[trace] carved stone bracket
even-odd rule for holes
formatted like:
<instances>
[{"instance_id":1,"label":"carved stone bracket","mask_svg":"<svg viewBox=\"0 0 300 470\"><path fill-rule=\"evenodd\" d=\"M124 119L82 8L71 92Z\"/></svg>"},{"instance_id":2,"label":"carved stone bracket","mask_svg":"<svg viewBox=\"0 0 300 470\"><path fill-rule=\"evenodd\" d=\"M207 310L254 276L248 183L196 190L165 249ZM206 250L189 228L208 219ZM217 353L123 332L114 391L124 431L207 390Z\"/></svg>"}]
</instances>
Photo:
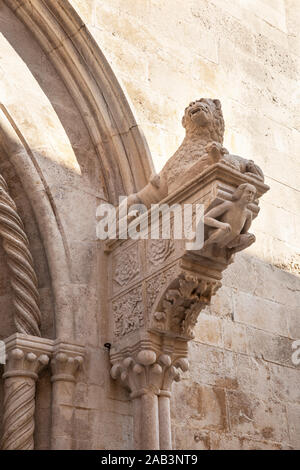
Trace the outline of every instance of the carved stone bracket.
<instances>
[{"instance_id":1,"label":"carved stone bracket","mask_svg":"<svg viewBox=\"0 0 300 470\"><path fill-rule=\"evenodd\" d=\"M110 327L113 346L115 339L122 340L137 331L151 331L165 335L179 337L186 341L192 339L194 335L193 331L199 314L210 302L212 297L221 285L222 273L233 260L234 256L229 249L212 245L197 251L187 249L186 245L187 239L171 239L156 240L146 239L133 240L125 239L108 240L106 244L108 254L109 286L109 300L112 321ZM249 202L246 211L253 220L259 213L258 199L269 189L262 181L248 174L243 174L237 170L223 163L216 163L208 168L188 184L179 189L161 202L170 206L190 204L194 207L198 204L203 204L205 213L232 201L236 188L242 185L251 185L256 191L255 199ZM150 225L150 215L146 213L140 217L141 225L144 218ZM245 235L246 239L251 241L256 237ZM171 226L175 222L171 216Z\"/></svg>"},{"instance_id":2,"label":"carved stone bracket","mask_svg":"<svg viewBox=\"0 0 300 470\"><path fill-rule=\"evenodd\" d=\"M159 300L156 310L151 319L151 327L157 331L168 331L170 334L179 335L187 339L194 339L194 334L193 330L197 322L200 311L210 303L212 297L221 285L219 281L206 281L195 276L185 273L174 282L173 285L168 287L164 294Z\"/></svg>"},{"instance_id":3,"label":"carved stone bracket","mask_svg":"<svg viewBox=\"0 0 300 470\"><path fill-rule=\"evenodd\" d=\"M134 220L135 226L144 227L139 239L125 238L123 224L116 238L107 240L106 248L109 278L108 288L110 320L110 330L112 377L119 380L129 391L134 404L135 440L137 448L154 449L171 448L169 397L172 382L178 378L178 369L185 369L188 341L194 338L194 329L200 312L207 306L221 285L222 273L234 260L234 254L251 245L255 240L255 236L248 232L252 221L259 213L258 200L269 188L265 185L262 171L251 161L231 154L222 146L224 127L220 102L216 100L199 100L186 107L184 121L187 133L182 145L157 177L138 193L128 196L127 203L134 214L134 204L143 202L149 210ZM179 225L175 212L170 211L170 237L166 239L150 239L152 215L149 204L159 202L159 196L165 197L159 205L167 204L169 208L192 206L193 222L195 229L197 208L200 203L203 207L204 246L192 245L185 232L180 238L174 236L173 228ZM117 213L123 213L125 201L120 206ZM162 234L162 216L157 223Z\"/></svg>"}]
</instances>

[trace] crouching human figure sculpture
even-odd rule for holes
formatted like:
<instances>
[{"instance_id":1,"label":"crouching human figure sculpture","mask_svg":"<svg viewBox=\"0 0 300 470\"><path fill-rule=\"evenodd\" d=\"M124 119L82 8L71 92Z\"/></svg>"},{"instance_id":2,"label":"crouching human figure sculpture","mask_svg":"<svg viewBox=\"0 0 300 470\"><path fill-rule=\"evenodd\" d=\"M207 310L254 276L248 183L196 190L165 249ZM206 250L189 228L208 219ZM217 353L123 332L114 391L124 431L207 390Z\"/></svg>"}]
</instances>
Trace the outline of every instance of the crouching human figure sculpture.
<instances>
[{"instance_id":1,"label":"crouching human figure sculpture","mask_svg":"<svg viewBox=\"0 0 300 470\"><path fill-rule=\"evenodd\" d=\"M255 240L255 235L248 233L252 220L252 212L248 209L248 205L255 199L256 189L252 184L245 183L238 186L232 196L232 201L226 201L208 211L204 217L204 222L206 230L206 238L203 249L213 244L218 248L225 248L227 257L250 246Z\"/></svg>"}]
</instances>

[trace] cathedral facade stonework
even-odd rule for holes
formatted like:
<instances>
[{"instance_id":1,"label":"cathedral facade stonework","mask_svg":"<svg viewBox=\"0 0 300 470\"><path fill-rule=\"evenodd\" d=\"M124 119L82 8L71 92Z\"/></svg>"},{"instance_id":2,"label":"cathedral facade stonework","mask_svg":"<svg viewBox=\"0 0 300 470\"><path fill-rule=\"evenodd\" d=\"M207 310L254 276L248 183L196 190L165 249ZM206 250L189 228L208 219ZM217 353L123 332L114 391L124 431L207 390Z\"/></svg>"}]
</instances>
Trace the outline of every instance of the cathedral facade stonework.
<instances>
[{"instance_id":1,"label":"cathedral facade stonework","mask_svg":"<svg viewBox=\"0 0 300 470\"><path fill-rule=\"evenodd\" d=\"M218 0L157 1L151 0L34 0L0 0L0 449L121 449L237 449L300 449L300 301L299 134L300 6L297 0L256 0L249 2ZM179 239L172 231L166 239L124 237L124 227L139 227L151 234L151 203L182 209L188 204L197 227L196 206L202 204L203 248L193 248L186 233ZM100 209L109 204L120 220L114 237L102 241L97 234ZM174 211L170 217L171 230L178 222ZM136 209L142 204L146 212L140 214ZM164 221L158 218L158 231Z\"/></svg>"}]
</instances>

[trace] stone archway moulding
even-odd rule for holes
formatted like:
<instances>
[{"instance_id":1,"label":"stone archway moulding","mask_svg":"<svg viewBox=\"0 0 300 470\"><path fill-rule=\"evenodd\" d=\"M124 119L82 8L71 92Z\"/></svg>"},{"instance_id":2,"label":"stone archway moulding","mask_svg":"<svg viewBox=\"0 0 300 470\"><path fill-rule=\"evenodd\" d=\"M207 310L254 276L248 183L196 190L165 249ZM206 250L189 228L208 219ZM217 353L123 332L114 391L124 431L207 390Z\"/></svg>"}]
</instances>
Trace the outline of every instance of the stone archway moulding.
<instances>
[{"instance_id":1,"label":"stone archway moulding","mask_svg":"<svg viewBox=\"0 0 300 470\"><path fill-rule=\"evenodd\" d=\"M180 380L180 371L185 372L188 368L188 343L192 338L199 313L207 305L221 284L222 273L233 260L234 254L256 241L254 235L248 232L252 219L258 215L258 200L269 188L264 183L263 175L253 162L231 154L223 147L224 124L219 100L199 100L191 103L185 110L184 128L196 129L198 146L202 152L196 163L193 159L193 146L189 146L189 134L160 175L149 183L152 166L150 154L125 97L110 67L82 21L67 0L4 0L34 35L62 78L85 122L101 163L108 199L115 204L120 194L129 194L128 201L145 200L146 204L163 201L170 205L203 204L205 212L204 223L207 229L203 249L191 249L186 246L187 239L158 240L138 239L133 241L123 237L106 242L105 249L109 276L108 283L109 333L112 346L110 350L111 376L129 391L133 403L135 448L140 449L172 449L170 402L172 382ZM61 410L64 405L72 409L72 388L75 382L75 373L83 359L84 350L81 346L63 341L59 335L70 320L70 303L63 298L66 314L56 319L56 341L16 334L6 340L8 359L4 376L7 388L26 395L22 388L28 379L35 381L41 368L52 358L53 385L52 416L52 448L71 448L71 436L66 435L62 441L60 432L65 418ZM55 229L63 259L63 269L59 271L62 284L57 286L58 299L64 281L69 275L62 234L46 190L43 202L52 221L39 220L40 228L45 223L44 230ZM33 430L31 424L27 441L22 444L23 448L33 448ZM190 166L183 168L179 165L182 155L190 157ZM20 448L18 440L14 438L5 448ZM45 232L45 251L53 248ZM150 217L149 211L143 216L147 223L147 230ZM204 136L198 133L197 126L204 127ZM54 268L59 263L53 251ZM126 269L135 260L136 269ZM4 413L10 423L10 408ZM38 171L30 160L30 171ZM32 177L27 173L28 183L32 184ZM32 407L25 416L32 416ZM18 151L8 153L18 156ZM21 165L14 159L14 166Z\"/></svg>"},{"instance_id":2,"label":"stone archway moulding","mask_svg":"<svg viewBox=\"0 0 300 470\"><path fill-rule=\"evenodd\" d=\"M153 169L151 156L146 142L125 96L112 70L104 56L83 22L67 0L5 0L5 2L29 29L53 64L61 77L74 100L84 120L100 160L106 187L107 197L112 203L117 203L119 195L130 194L144 187L148 181Z\"/></svg>"},{"instance_id":3,"label":"stone archway moulding","mask_svg":"<svg viewBox=\"0 0 300 470\"><path fill-rule=\"evenodd\" d=\"M51 61L67 88L83 118L92 140L101 164L108 199L116 204L119 194L129 194L144 187L148 181L152 170L152 161L147 144L137 124L132 111L120 86L107 61L82 21L68 1L42 1L5 0L5 2L19 19L25 24ZM62 227L50 193L47 189L47 183L30 155L31 150L10 116L5 107L1 105L1 127L2 139L7 147L7 153L17 172L23 180L26 191L36 215L47 255L53 286L56 308L56 337L62 337L65 330L70 336L70 327L73 323L70 310L66 308L65 295L72 297L71 292L66 292L66 286L69 282L68 252ZM33 181L38 181L42 192L36 193L37 186L32 186Z\"/></svg>"},{"instance_id":4,"label":"stone archway moulding","mask_svg":"<svg viewBox=\"0 0 300 470\"><path fill-rule=\"evenodd\" d=\"M55 302L55 340L50 340L18 332L5 340L7 357L3 378L5 383L5 397L2 444L2 449L33 449L35 385L39 373L51 359L52 375L52 448L71 448L71 436L57 437L63 417L62 407L73 407L71 390L75 383L75 375L83 360L84 348L74 342L72 314L72 292L65 235L46 181L33 156L30 146L4 105L0 107L0 131L1 145L21 180L35 214L43 241L50 271ZM101 164L107 199L114 203L118 203L118 196L138 191L146 185L153 169L149 149L122 90L108 63L82 21L68 1L36 0L4 0L9 8L26 25L58 72L83 118ZM22 397L25 406L16 408L13 400L6 399L11 396ZM22 435L22 429L27 432Z\"/></svg>"},{"instance_id":5,"label":"stone archway moulding","mask_svg":"<svg viewBox=\"0 0 300 470\"><path fill-rule=\"evenodd\" d=\"M72 314L61 294L62 288L66 297L66 286L70 285L68 262L65 247L64 234L62 230L61 225L46 184L38 167L35 166L35 162L28 145L20 130L16 126L8 112L2 104L0 104L0 139L1 145L22 182L23 186L35 215L43 241L52 280L52 285L55 302L55 329L57 337L63 337L66 330L66 325L72 325ZM73 338L73 332L68 328L68 336ZM71 292L69 294L71 300Z\"/></svg>"}]
</instances>

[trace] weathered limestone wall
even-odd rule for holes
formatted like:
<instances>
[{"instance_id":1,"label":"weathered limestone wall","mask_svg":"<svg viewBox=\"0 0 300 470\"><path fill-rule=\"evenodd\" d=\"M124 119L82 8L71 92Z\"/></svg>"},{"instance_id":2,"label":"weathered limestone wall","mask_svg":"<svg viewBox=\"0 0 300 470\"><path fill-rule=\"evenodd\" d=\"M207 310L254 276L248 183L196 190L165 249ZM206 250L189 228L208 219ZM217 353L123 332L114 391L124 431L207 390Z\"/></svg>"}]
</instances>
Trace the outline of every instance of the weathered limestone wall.
<instances>
[{"instance_id":1,"label":"weathered limestone wall","mask_svg":"<svg viewBox=\"0 0 300 470\"><path fill-rule=\"evenodd\" d=\"M299 160L298 151L300 118L297 114L300 44L298 30L300 7L298 0L104 0L71 0L106 56L132 102L148 141L158 171L180 144L184 132L180 125L183 109L191 99L206 96L221 99L227 128L225 144L231 151L253 159L264 171L271 189L261 202L261 215L252 226L258 240L246 254L238 255L236 262L225 274L223 285L210 308L200 316L196 339L190 347L191 368L181 383L174 386L173 409L174 448L300 448L300 391L299 369L291 363L291 342L300 337L300 278L296 275L300 225ZM75 408L67 415L62 432L73 437L73 449L94 448L129 449L133 447L132 412L126 393L109 378L109 356L103 345L106 340L105 314L101 301L103 272L95 238L94 216L96 207L104 197L97 155L77 107L47 57L13 13L1 1L0 22L2 35L0 39L0 97L25 137L44 176L59 218L68 256L70 279L66 280L73 290L73 301L68 304L76 340L86 346L87 358L76 389ZM38 448L48 448L50 441L50 407L51 393L49 372L45 371L38 387L36 443ZM9 295L6 267L2 268L3 254L0 250L0 310ZM35 240L37 265L43 255ZM20 206L26 206L26 198L21 189ZM25 208L22 214L31 220L31 212ZM0 317L0 334L5 322Z\"/></svg>"},{"instance_id":2,"label":"weathered limestone wall","mask_svg":"<svg viewBox=\"0 0 300 470\"><path fill-rule=\"evenodd\" d=\"M10 194L17 206L18 211L24 224L26 233L29 239L36 272L39 283L40 304L43 317L42 322L43 325L42 332L43 337L50 338L54 338L54 319L53 302L51 288L51 282L44 250L36 222L29 202L25 194L21 182L16 174L5 153L0 152L0 173L5 179L10 189ZM0 253L0 262L1 266L0 277L0 338L1 340L9 336L15 332L15 326L13 320L13 314L14 310L11 291L9 271L4 250L1 242Z\"/></svg>"},{"instance_id":3,"label":"weathered limestone wall","mask_svg":"<svg viewBox=\"0 0 300 470\"><path fill-rule=\"evenodd\" d=\"M299 34L300 6L298 0L188 0L184 2L177 0L124 0L88 1L72 0L73 5L85 20L131 100L150 146L156 169L160 169L181 142L183 132L180 123L184 107L193 99L205 96L221 98L226 125L225 146L233 152L255 160L263 169L271 189L261 202L261 215L252 226L258 240L246 254L238 255L235 264L225 273L223 286L208 311L200 316L197 338L191 347L191 370L184 381L175 387L173 424L175 448L261 448L300 447L300 387L299 370L291 362L291 342L300 337L300 279L296 275L299 270L300 195L299 190L299 81L300 63L300 38Z\"/></svg>"},{"instance_id":4,"label":"weathered limestone wall","mask_svg":"<svg viewBox=\"0 0 300 470\"><path fill-rule=\"evenodd\" d=\"M183 137L183 129L180 124L183 110L190 100L203 96L219 97L222 101L226 127L225 144L231 151L253 159L263 168L272 189L264 200L265 216L260 218L255 228L259 241L253 248L255 254L269 262L290 265L297 249L297 234L300 222L297 210L299 203L298 181L299 177L298 156L299 130L298 89L300 50L297 22L300 14L300 6L298 1L270 0L240 1L213 0L164 1L146 0L134 1L126 0L88 1L72 0L72 4L86 21L93 35L103 50L119 80L123 82L149 143L157 171L176 150Z\"/></svg>"},{"instance_id":5,"label":"weathered limestone wall","mask_svg":"<svg viewBox=\"0 0 300 470\"><path fill-rule=\"evenodd\" d=\"M55 438L51 441L54 446L64 448L68 439L73 449L96 448L133 448L132 418L131 407L124 392L118 390L115 384L111 384L109 373L109 355L103 344L107 341L104 316L100 302L103 292L103 274L100 270L98 243L96 239L96 208L105 197L101 175L101 165L87 129L75 103L51 62L48 55L43 51L34 37L5 3L0 1L0 94L1 110L0 127L7 124L3 108L25 143L26 148L13 147L14 155L8 154L0 147L0 171L6 178L25 224L40 284L42 297L41 307L45 327L42 332L45 337L58 338L58 328L64 323L63 336L66 341L75 341L86 347L86 361L78 379L74 408L62 407L60 429L55 429ZM48 367L42 374L37 386L35 445L38 450L50 448L51 432L51 394L50 371ZM12 299L4 253L0 249L0 339L14 333ZM43 182L36 176L33 181L26 177L26 172L17 175L9 159L15 163L22 160L26 171L32 164ZM57 248L52 255L52 266L47 265L49 254L45 257L41 243L41 228L49 232L43 235L49 244L57 244ZM32 203L45 198L53 210L50 215L42 210L34 212ZM3 380L0 378L0 438L3 431ZM62 240L66 260L62 259L58 242ZM58 296L51 295L56 287ZM58 231L62 239L55 239ZM19 142L12 128L14 139ZM53 329L53 317L55 313L55 324ZM4 368L0 365L1 377Z\"/></svg>"}]
</instances>

